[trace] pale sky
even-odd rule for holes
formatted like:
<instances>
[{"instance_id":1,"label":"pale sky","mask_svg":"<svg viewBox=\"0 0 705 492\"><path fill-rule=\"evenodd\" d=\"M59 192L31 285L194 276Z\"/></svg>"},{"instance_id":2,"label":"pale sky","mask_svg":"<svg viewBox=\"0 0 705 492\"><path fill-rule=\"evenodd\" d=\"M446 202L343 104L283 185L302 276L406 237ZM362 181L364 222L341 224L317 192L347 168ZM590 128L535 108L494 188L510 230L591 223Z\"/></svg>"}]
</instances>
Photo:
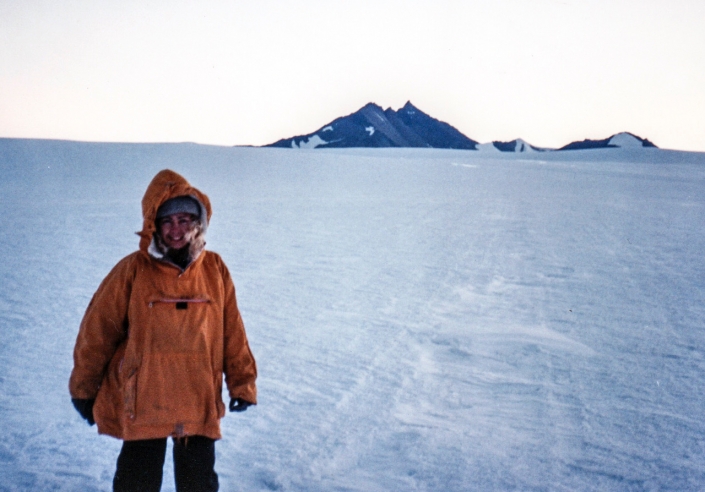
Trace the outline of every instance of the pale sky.
<instances>
[{"instance_id":1,"label":"pale sky","mask_svg":"<svg viewBox=\"0 0 705 492\"><path fill-rule=\"evenodd\" d=\"M350 114L369 102L398 109L409 99L421 110L452 125L478 142L522 138L536 146L557 147L585 138L600 139L627 130L666 148L705 152L705 1L701 0L353 0L246 1L112 0L0 0L0 137L50 138L89 141L159 142L191 142L222 145L263 145L283 138L312 132L337 117Z\"/></svg>"}]
</instances>

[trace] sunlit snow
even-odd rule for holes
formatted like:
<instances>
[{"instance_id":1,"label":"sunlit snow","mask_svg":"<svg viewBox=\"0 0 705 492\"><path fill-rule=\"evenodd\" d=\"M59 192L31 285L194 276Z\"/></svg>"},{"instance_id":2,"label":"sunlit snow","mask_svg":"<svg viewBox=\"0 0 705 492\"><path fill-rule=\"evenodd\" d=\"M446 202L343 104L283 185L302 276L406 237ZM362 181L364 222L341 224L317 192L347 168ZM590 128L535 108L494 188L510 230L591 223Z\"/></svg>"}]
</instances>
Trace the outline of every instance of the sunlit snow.
<instances>
[{"instance_id":1,"label":"sunlit snow","mask_svg":"<svg viewBox=\"0 0 705 492\"><path fill-rule=\"evenodd\" d=\"M643 147L642 142L629 133L624 132L615 135L610 139L609 144L619 147L626 148L639 148Z\"/></svg>"},{"instance_id":2,"label":"sunlit snow","mask_svg":"<svg viewBox=\"0 0 705 492\"><path fill-rule=\"evenodd\" d=\"M235 491L702 490L705 480L705 155L642 148L520 154L426 149L320 149L232 148L177 144L109 144L0 140L0 243L5 254L0 265L0 491L109 491L120 442L97 434L73 410L67 388L77 327L91 296L114 263L137 248L141 197L152 176L162 168L175 169L210 196L214 211L206 247L220 252L232 272L251 345L260 367L259 406L224 418L216 465L223 491ZM163 491L174 491L168 454Z\"/></svg>"},{"instance_id":3,"label":"sunlit snow","mask_svg":"<svg viewBox=\"0 0 705 492\"><path fill-rule=\"evenodd\" d=\"M516 141L515 152L535 152L535 151L531 146L531 145L521 139L517 139Z\"/></svg>"},{"instance_id":4,"label":"sunlit snow","mask_svg":"<svg viewBox=\"0 0 705 492\"><path fill-rule=\"evenodd\" d=\"M500 151L494 144L493 142L489 142L487 143L481 143L477 145L477 151L483 152L499 153Z\"/></svg>"},{"instance_id":5,"label":"sunlit snow","mask_svg":"<svg viewBox=\"0 0 705 492\"><path fill-rule=\"evenodd\" d=\"M324 145L328 143L316 134L315 134L309 138L305 141L301 141L297 144L296 140L292 140L292 148L307 149L314 149L319 146Z\"/></svg>"}]
</instances>

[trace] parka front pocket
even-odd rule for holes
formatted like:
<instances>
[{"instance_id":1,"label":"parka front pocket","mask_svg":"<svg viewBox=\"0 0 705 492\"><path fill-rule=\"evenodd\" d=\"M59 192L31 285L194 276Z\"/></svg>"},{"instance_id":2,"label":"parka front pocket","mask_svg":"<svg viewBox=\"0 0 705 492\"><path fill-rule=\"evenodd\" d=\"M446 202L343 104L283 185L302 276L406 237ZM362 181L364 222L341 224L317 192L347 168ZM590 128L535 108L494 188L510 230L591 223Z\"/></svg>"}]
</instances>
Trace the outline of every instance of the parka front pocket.
<instances>
[{"instance_id":1,"label":"parka front pocket","mask_svg":"<svg viewBox=\"0 0 705 492\"><path fill-rule=\"evenodd\" d=\"M149 317L145 325L144 334L146 345L151 353L205 353L209 351L212 335L210 331L213 324L208 321L214 317L213 305L208 298L201 297L197 298L164 298L149 300L148 305Z\"/></svg>"},{"instance_id":2,"label":"parka front pocket","mask_svg":"<svg viewBox=\"0 0 705 492\"><path fill-rule=\"evenodd\" d=\"M138 372L136 368L130 370L129 374L126 373L123 385L123 403L124 409L128 417L132 420L134 420L136 412L137 386Z\"/></svg>"}]
</instances>

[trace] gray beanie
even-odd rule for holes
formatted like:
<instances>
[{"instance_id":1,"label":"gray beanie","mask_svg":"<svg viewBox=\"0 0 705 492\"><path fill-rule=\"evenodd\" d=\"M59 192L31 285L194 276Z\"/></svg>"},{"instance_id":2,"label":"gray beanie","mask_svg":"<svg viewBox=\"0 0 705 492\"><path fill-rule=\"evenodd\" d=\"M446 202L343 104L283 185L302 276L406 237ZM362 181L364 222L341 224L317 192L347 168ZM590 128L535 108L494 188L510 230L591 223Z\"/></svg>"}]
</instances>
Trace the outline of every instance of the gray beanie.
<instances>
[{"instance_id":1,"label":"gray beanie","mask_svg":"<svg viewBox=\"0 0 705 492\"><path fill-rule=\"evenodd\" d=\"M158 219L174 214L181 213L188 213L200 218L201 212L201 207L197 200L190 196L186 195L175 197L164 202L158 209L156 217Z\"/></svg>"}]
</instances>

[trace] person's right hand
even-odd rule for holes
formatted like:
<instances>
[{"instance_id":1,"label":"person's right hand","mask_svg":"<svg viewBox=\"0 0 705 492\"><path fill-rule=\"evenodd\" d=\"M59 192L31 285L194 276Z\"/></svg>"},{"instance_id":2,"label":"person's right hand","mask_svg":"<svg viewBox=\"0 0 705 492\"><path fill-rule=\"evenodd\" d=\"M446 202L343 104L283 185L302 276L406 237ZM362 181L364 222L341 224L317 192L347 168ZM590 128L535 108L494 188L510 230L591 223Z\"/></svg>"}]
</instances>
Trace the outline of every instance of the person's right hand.
<instances>
[{"instance_id":1,"label":"person's right hand","mask_svg":"<svg viewBox=\"0 0 705 492\"><path fill-rule=\"evenodd\" d=\"M91 426L95 424L95 421L93 415L93 406L96 399L78 399L72 398L72 402L74 406L78 412L88 423Z\"/></svg>"}]
</instances>

